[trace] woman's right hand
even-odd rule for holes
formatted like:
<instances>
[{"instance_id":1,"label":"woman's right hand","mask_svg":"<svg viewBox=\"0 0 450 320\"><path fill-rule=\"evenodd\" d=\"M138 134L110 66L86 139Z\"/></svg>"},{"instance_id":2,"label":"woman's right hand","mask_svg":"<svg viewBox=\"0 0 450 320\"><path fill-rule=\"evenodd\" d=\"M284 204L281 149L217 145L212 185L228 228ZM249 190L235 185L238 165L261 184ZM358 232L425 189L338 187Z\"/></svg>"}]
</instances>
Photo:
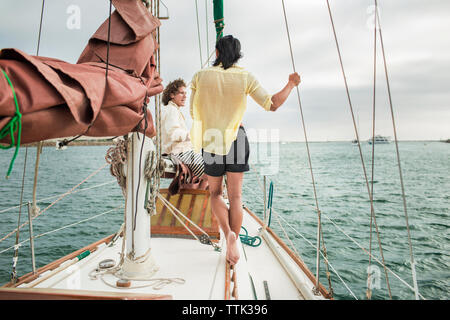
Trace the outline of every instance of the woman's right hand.
<instances>
[{"instance_id":1,"label":"woman's right hand","mask_svg":"<svg viewBox=\"0 0 450 320\"><path fill-rule=\"evenodd\" d=\"M298 86L300 84L301 80L299 74L296 72L289 75L289 84L293 85L294 86Z\"/></svg>"}]
</instances>

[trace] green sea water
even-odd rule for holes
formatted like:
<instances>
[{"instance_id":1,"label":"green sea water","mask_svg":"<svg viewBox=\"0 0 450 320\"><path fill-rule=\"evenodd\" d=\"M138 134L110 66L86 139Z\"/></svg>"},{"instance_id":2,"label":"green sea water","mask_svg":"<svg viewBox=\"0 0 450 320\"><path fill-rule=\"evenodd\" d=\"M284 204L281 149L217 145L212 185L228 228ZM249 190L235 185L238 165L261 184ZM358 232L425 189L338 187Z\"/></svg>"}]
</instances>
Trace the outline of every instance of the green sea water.
<instances>
[{"instance_id":1,"label":"green sea water","mask_svg":"<svg viewBox=\"0 0 450 320\"><path fill-rule=\"evenodd\" d=\"M322 229L330 271L330 279L335 299L366 299L368 269L372 277L372 299L390 299L388 285L393 299L414 299L413 285L410 250L396 154L394 144L376 145L373 172L373 204L385 265L389 270L386 278L384 266L376 262L382 260L375 225L372 229L371 262L369 266L371 208L369 195L358 148L349 142L309 143L316 192L314 192L305 143L292 143L251 144L251 171L245 174L243 190L244 204L262 218L264 213L263 175L266 175L267 190L271 181L274 189L271 226L288 245L292 245L315 275L316 271L317 204L322 215ZM402 169L406 198L406 206L419 293L425 298L433 300L450 298L450 178L450 144L439 142L399 142ZM58 201L33 221L36 263L38 268L117 231L123 220L123 195L106 166L67 196ZM39 208L44 209L105 164L105 154L108 146L74 147L60 151L50 147L44 148L40 162L37 199ZM11 208L19 205L25 156L27 151L23 202L31 201L36 147L21 147L10 178L6 180L5 175L14 150L0 151L0 239L4 238L19 225L27 221L27 208ZM16 232L0 242L0 285L8 282L11 275ZM28 225L19 234L20 249L16 272L20 276L31 271L31 261ZM366 143L361 144L369 184L372 179L372 147ZM325 288L329 287L323 258L321 258L320 279ZM170 181L163 181L162 186L167 186Z\"/></svg>"}]
</instances>

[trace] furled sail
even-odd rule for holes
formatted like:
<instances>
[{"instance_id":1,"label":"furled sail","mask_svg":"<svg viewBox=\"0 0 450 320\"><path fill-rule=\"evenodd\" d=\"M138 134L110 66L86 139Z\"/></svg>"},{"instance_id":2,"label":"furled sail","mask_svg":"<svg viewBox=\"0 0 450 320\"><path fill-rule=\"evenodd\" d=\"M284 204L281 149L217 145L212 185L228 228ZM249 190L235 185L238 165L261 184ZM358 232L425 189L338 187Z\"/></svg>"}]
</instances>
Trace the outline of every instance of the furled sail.
<instances>
[{"instance_id":1,"label":"furled sail","mask_svg":"<svg viewBox=\"0 0 450 320\"><path fill-rule=\"evenodd\" d=\"M3 71L0 75L0 129L7 127L16 114L15 93L21 115L22 129L20 143L24 144L49 139L80 135L93 136L116 136L144 128L144 101L150 97L162 92L163 88L155 64L154 52L157 46L153 32L160 24L159 20L150 14L141 1L131 0L111 0L116 10L110 16L111 24L107 19L92 36L76 64L72 64L57 59L30 55L18 49L3 49L0 53L0 67ZM147 136L153 136L155 132L151 114L147 111ZM11 135L0 137L0 143L11 143ZM106 77L106 70L108 60L108 72Z\"/></svg>"}]
</instances>

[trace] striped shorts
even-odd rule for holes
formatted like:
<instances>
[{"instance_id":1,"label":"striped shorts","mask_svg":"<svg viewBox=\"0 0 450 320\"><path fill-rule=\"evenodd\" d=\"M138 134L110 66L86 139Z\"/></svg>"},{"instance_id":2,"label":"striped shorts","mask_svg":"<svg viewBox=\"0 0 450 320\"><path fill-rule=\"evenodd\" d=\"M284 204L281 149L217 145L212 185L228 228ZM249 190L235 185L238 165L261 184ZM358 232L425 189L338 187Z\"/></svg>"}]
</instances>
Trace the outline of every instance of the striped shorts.
<instances>
[{"instance_id":1,"label":"striped shorts","mask_svg":"<svg viewBox=\"0 0 450 320\"><path fill-rule=\"evenodd\" d=\"M193 151L194 150L191 150L180 153L174 155L189 168L194 176L198 178L199 177L204 174L204 169L205 167L203 158L201 154L198 154Z\"/></svg>"}]
</instances>

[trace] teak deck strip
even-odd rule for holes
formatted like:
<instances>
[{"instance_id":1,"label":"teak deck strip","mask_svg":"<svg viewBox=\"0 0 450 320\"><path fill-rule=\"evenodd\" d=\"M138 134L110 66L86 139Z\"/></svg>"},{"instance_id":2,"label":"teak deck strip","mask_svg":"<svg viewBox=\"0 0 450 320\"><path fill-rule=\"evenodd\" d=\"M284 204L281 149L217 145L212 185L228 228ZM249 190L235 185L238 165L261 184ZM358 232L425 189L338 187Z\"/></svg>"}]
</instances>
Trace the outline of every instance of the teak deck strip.
<instances>
[{"instance_id":1,"label":"teak deck strip","mask_svg":"<svg viewBox=\"0 0 450 320\"><path fill-rule=\"evenodd\" d=\"M177 195L170 196L167 189L161 189L160 193L175 207L198 226L204 230L212 239L220 239L220 234L219 225L211 210L209 191L205 190L182 189ZM188 230L177 220L162 202L158 199L157 206L157 214L151 218L151 234L155 236L192 236ZM182 216L181 219L191 230L195 235L201 235L203 233L193 226L185 219Z\"/></svg>"},{"instance_id":2,"label":"teak deck strip","mask_svg":"<svg viewBox=\"0 0 450 320\"><path fill-rule=\"evenodd\" d=\"M295 262L302 270L306 276L310 279L312 283L316 283L316 278L312 272L308 268L304 262L273 232L272 228L266 227L267 232L274 238L277 242ZM332 299L331 295L323 285L319 281L319 291L324 297L328 299ZM248 208L244 206L244 210L248 213L262 226L265 224Z\"/></svg>"},{"instance_id":3,"label":"teak deck strip","mask_svg":"<svg viewBox=\"0 0 450 320\"><path fill-rule=\"evenodd\" d=\"M35 288L0 288L0 300L172 300L172 295L156 294L134 293L111 292L103 291L74 290L58 289Z\"/></svg>"}]
</instances>

